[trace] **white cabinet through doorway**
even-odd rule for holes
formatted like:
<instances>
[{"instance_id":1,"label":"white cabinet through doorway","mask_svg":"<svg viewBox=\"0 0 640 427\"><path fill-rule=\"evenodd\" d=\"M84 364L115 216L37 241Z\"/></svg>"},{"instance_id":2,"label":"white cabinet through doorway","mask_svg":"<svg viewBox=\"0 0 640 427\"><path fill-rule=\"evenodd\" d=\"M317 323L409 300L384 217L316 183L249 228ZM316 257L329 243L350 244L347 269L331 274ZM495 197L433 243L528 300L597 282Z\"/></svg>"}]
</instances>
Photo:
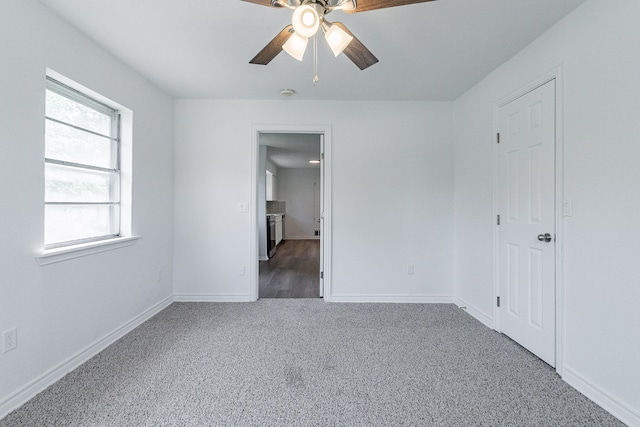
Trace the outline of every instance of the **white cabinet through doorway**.
<instances>
[{"instance_id":1,"label":"white cabinet through doorway","mask_svg":"<svg viewBox=\"0 0 640 427\"><path fill-rule=\"evenodd\" d=\"M278 200L278 178L269 171L267 169L266 174L266 201L273 201Z\"/></svg>"}]
</instances>

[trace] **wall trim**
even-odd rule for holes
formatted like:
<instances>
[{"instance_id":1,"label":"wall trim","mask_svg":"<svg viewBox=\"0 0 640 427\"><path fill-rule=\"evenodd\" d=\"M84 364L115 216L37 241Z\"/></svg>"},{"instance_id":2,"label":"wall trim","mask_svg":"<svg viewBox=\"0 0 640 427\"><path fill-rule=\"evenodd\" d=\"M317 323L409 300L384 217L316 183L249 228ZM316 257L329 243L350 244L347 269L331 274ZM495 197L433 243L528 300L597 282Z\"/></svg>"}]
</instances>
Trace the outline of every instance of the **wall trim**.
<instances>
[{"instance_id":1,"label":"wall trim","mask_svg":"<svg viewBox=\"0 0 640 427\"><path fill-rule=\"evenodd\" d=\"M578 373L573 369L565 365L563 371L562 379L568 384L607 411L624 423L630 426L640 426L640 413L632 408L631 405L624 403L611 394L604 390L600 387L595 385L590 381Z\"/></svg>"},{"instance_id":2,"label":"wall trim","mask_svg":"<svg viewBox=\"0 0 640 427\"><path fill-rule=\"evenodd\" d=\"M173 296L168 296L148 309L137 315L114 330L53 367L49 369L8 396L0 402L0 419L17 409L33 398L38 394L61 379L67 374L74 370L130 332L166 308L173 303Z\"/></svg>"},{"instance_id":3,"label":"wall trim","mask_svg":"<svg viewBox=\"0 0 640 427\"><path fill-rule=\"evenodd\" d=\"M454 297L450 295L378 295L371 295L333 294L331 297L331 302L348 303L440 303L449 304L454 303Z\"/></svg>"},{"instance_id":4,"label":"wall trim","mask_svg":"<svg viewBox=\"0 0 640 427\"><path fill-rule=\"evenodd\" d=\"M485 314L472 305L468 303L462 299L456 296L454 299L454 303L460 308L466 311L470 315L474 318L482 323L491 329L495 330L493 318Z\"/></svg>"},{"instance_id":5,"label":"wall trim","mask_svg":"<svg viewBox=\"0 0 640 427\"><path fill-rule=\"evenodd\" d=\"M249 294L214 294L202 293L204 294L196 293L188 293L186 294L174 294L174 301L177 302L248 302L252 301Z\"/></svg>"},{"instance_id":6,"label":"wall trim","mask_svg":"<svg viewBox=\"0 0 640 427\"><path fill-rule=\"evenodd\" d=\"M44 266L81 257L118 249L129 246L134 245L137 240L141 239L141 236L129 236L127 237L119 237L93 242L47 250L45 250L35 257L40 266Z\"/></svg>"}]
</instances>

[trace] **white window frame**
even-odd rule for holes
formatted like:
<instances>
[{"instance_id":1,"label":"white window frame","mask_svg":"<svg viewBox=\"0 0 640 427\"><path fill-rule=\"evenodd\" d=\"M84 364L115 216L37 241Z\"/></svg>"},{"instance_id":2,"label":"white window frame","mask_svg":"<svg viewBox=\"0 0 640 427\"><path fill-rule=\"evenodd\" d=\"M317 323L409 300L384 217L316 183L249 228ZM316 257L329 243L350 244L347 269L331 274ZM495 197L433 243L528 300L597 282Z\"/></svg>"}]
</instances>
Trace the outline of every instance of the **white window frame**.
<instances>
[{"instance_id":1,"label":"white window frame","mask_svg":"<svg viewBox=\"0 0 640 427\"><path fill-rule=\"evenodd\" d=\"M45 121L53 122L76 129L89 135L96 135L110 140L111 146L110 152L112 156L109 167L99 167L92 165L45 157L45 167L53 165L60 166L71 170L87 172L96 172L108 175L110 196L107 202L74 201L76 202L45 201L45 206L78 206L107 205L109 212L109 232L104 235L86 237L72 240L53 242L45 244L45 250L68 247L87 243L112 239L121 237L121 225L120 221L121 215L121 137L120 114L118 109L99 101L85 93L61 82L50 76L46 76L46 89L77 103L98 111L110 117L111 127L109 135L104 135L71 123L56 119L45 115Z\"/></svg>"},{"instance_id":2,"label":"white window frame","mask_svg":"<svg viewBox=\"0 0 640 427\"><path fill-rule=\"evenodd\" d=\"M120 158L120 237L113 238L48 249L42 246L42 250L33 255L41 267L51 264L66 261L103 252L115 250L136 244L141 237L133 234L132 207L133 175L133 111L120 103L114 101L63 75L52 69L46 68L46 75L68 87L80 92L97 101L118 110L120 114L120 146L119 150ZM43 102L46 83L43 81ZM44 207L43 205L42 218L44 225Z\"/></svg>"}]
</instances>

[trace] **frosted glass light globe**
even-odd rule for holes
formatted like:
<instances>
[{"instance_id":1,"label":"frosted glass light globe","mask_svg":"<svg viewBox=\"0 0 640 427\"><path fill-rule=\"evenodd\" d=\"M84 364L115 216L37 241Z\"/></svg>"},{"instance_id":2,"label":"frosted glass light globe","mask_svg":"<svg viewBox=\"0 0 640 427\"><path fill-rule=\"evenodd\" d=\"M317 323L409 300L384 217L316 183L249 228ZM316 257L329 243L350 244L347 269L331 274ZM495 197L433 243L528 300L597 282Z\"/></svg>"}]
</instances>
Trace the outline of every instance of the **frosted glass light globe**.
<instances>
[{"instance_id":1,"label":"frosted glass light globe","mask_svg":"<svg viewBox=\"0 0 640 427\"><path fill-rule=\"evenodd\" d=\"M299 61L302 61L308 42L308 38L303 37L299 36L297 32L294 32L289 38L286 43L282 46L283 50L291 56Z\"/></svg>"},{"instance_id":2,"label":"frosted glass light globe","mask_svg":"<svg viewBox=\"0 0 640 427\"><path fill-rule=\"evenodd\" d=\"M353 39L353 37L342 29L335 25L331 25L325 33L326 40L335 56L337 57L350 43ZM323 23L323 28L325 27Z\"/></svg>"},{"instance_id":3,"label":"frosted glass light globe","mask_svg":"<svg viewBox=\"0 0 640 427\"><path fill-rule=\"evenodd\" d=\"M293 13L292 20L292 24L295 31L299 36L307 38L314 36L317 32L320 25L320 17L315 8L309 5L303 5L296 8Z\"/></svg>"}]
</instances>

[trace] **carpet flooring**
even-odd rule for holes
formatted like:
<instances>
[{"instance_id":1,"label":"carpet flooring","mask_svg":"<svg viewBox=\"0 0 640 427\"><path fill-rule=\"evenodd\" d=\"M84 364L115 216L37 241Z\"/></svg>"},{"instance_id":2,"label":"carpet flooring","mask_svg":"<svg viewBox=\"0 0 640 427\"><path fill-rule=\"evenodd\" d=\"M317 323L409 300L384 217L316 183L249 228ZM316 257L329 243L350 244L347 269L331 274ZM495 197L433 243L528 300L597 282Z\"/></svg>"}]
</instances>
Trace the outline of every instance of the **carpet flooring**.
<instances>
[{"instance_id":1,"label":"carpet flooring","mask_svg":"<svg viewBox=\"0 0 640 427\"><path fill-rule=\"evenodd\" d=\"M316 299L272 299L249 303L175 303L0 421L0 426L415 426L617 426L623 424L561 380L554 370L506 337L487 328L452 304L335 304Z\"/></svg>"}]
</instances>

